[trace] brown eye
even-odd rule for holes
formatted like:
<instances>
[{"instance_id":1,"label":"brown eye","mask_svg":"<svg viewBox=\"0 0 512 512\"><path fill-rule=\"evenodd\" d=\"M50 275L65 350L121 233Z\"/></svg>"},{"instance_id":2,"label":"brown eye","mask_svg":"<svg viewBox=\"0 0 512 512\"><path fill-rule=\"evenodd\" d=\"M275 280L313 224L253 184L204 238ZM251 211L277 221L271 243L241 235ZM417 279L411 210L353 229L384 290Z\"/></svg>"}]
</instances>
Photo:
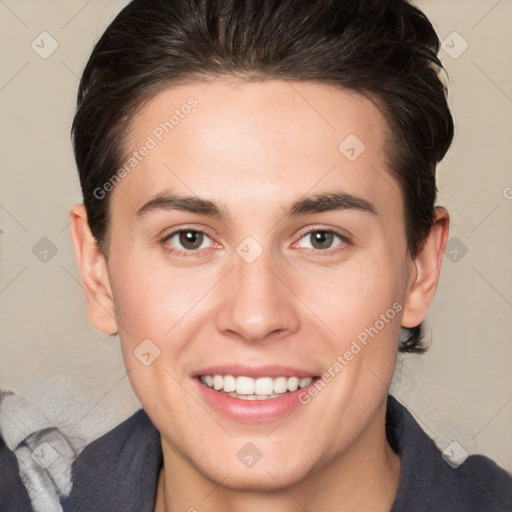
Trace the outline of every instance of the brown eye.
<instances>
[{"instance_id":1,"label":"brown eye","mask_svg":"<svg viewBox=\"0 0 512 512\"><path fill-rule=\"evenodd\" d=\"M204 233L199 231L188 229L177 231L166 237L165 242L170 245L176 252L183 251L194 251L212 246L212 240Z\"/></svg>"},{"instance_id":2,"label":"brown eye","mask_svg":"<svg viewBox=\"0 0 512 512\"><path fill-rule=\"evenodd\" d=\"M204 237L202 233L195 231L182 231L179 235L179 242L185 249L192 250L198 249L201 245Z\"/></svg>"},{"instance_id":3,"label":"brown eye","mask_svg":"<svg viewBox=\"0 0 512 512\"><path fill-rule=\"evenodd\" d=\"M344 237L332 231L324 230L314 230L306 233L302 236L300 243L305 243L305 245L300 246L317 250L325 250L333 248L345 241Z\"/></svg>"},{"instance_id":4,"label":"brown eye","mask_svg":"<svg viewBox=\"0 0 512 512\"><path fill-rule=\"evenodd\" d=\"M316 249L326 249L330 247L333 243L334 237L333 233L322 231L317 231L310 234L312 246Z\"/></svg>"}]
</instances>

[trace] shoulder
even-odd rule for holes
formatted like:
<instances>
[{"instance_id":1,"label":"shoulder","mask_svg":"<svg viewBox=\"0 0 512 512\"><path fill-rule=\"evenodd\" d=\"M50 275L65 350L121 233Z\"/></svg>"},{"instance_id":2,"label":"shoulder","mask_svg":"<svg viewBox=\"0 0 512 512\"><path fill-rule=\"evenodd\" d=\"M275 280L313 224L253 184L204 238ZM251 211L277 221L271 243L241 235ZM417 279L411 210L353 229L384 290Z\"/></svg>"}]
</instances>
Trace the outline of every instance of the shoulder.
<instances>
[{"instance_id":1,"label":"shoulder","mask_svg":"<svg viewBox=\"0 0 512 512\"><path fill-rule=\"evenodd\" d=\"M139 411L107 433L86 446L75 461L72 468L72 486L69 496L60 498L64 512L89 511L97 510L100 502L103 510L118 510L138 512L152 511L158 475L162 464L162 457L159 433L143 410ZM17 457L6 445L0 436L0 512L33 512L33 507L26 489L20 475Z\"/></svg>"},{"instance_id":2,"label":"shoulder","mask_svg":"<svg viewBox=\"0 0 512 512\"><path fill-rule=\"evenodd\" d=\"M387 434L391 445L400 453L402 466L400 482L394 506L391 512L400 512L406 510L448 512L512 512L512 477L487 457L479 455L468 456L460 465L455 463L449 464L433 441L421 428L406 408L390 396L388 400ZM455 452L459 445L454 445ZM451 453L456 458L458 453Z\"/></svg>"},{"instance_id":3,"label":"shoulder","mask_svg":"<svg viewBox=\"0 0 512 512\"><path fill-rule=\"evenodd\" d=\"M11 512L32 512L32 507L26 490L20 478L16 456L8 448L0 435L0 511Z\"/></svg>"},{"instance_id":4,"label":"shoulder","mask_svg":"<svg viewBox=\"0 0 512 512\"><path fill-rule=\"evenodd\" d=\"M135 511L152 510L154 495L162 462L160 435L144 411L140 410L118 426L87 446L80 455L73 466L73 487L70 495L63 503L65 511L84 510L94 510L94 504L101 503L105 510L114 510Z\"/></svg>"},{"instance_id":5,"label":"shoulder","mask_svg":"<svg viewBox=\"0 0 512 512\"><path fill-rule=\"evenodd\" d=\"M90 469L92 473L110 471L128 464L137 466L139 462L158 454L160 450L160 437L158 432L143 409L141 409L117 426L85 447L76 462L73 471L73 475L83 475L86 469Z\"/></svg>"}]
</instances>

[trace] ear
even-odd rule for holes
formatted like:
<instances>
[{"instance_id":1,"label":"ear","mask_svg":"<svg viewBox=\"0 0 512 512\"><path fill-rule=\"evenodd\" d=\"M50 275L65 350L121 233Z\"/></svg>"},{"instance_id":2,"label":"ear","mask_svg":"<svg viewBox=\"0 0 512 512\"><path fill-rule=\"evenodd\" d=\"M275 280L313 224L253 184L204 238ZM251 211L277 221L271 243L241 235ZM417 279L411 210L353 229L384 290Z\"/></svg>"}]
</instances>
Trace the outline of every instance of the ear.
<instances>
[{"instance_id":1,"label":"ear","mask_svg":"<svg viewBox=\"0 0 512 512\"><path fill-rule=\"evenodd\" d=\"M414 269L405 302L404 313L402 319L402 326L408 328L416 327L424 320L429 306L434 297L438 284L443 256L448 239L449 227L449 214L444 208L438 207L435 211L436 220L425 242L414 259Z\"/></svg>"},{"instance_id":2,"label":"ear","mask_svg":"<svg viewBox=\"0 0 512 512\"><path fill-rule=\"evenodd\" d=\"M97 330L106 334L117 334L117 326L115 318L113 297L105 258L89 227L86 211L83 204L76 204L70 209L71 231L72 241L77 262L81 276L88 306L88 314L91 325Z\"/></svg>"}]
</instances>

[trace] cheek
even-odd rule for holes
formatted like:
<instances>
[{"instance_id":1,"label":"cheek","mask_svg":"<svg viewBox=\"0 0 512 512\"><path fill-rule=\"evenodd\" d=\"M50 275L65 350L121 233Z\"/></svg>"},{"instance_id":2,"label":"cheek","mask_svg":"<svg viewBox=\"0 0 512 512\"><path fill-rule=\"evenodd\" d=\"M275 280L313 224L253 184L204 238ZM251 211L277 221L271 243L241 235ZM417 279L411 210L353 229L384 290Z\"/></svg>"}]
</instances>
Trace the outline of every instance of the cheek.
<instances>
[{"instance_id":1,"label":"cheek","mask_svg":"<svg viewBox=\"0 0 512 512\"><path fill-rule=\"evenodd\" d=\"M162 398L155 400L158 390L165 390L166 399L172 403L180 400L180 389L175 379L180 380L184 377L181 367L175 363L181 360L187 345L187 338L182 328L192 316L193 306L202 291L195 288L182 272L170 271L135 258L126 257L114 270L111 277L116 317L123 356L129 379L136 394L146 410L151 411Z\"/></svg>"},{"instance_id":2,"label":"cheek","mask_svg":"<svg viewBox=\"0 0 512 512\"><path fill-rule=\"evenodd\" d=\"M335 334L337 339L344 340L351 339L365 329L374 325L384 314L386 327L393 326L393 336L400 330L401 311L403 304L405 286L400 264L392 264L391 259L377 258L367 258L363 260L350 262L336 269L325 268L309 275L303 281L300 296L306 298L304 302L312 309Z\"/></svg>"},{"instance_id":3,"label":"cheek","mask_svg":"<svg viewBox=\"0 0 512 512\"><path fill-rule=\"evenodd\" d=\"M159 339L164 337L173 329L176 324L189 315L214 282L211 270L208 275L206 272L190 268L172 268L162 263L154 264L134 259L125 259L122 265L118 266L112 277L116 312L116 317L132 339L140 336Z\"/></svg>"}]
</instances>

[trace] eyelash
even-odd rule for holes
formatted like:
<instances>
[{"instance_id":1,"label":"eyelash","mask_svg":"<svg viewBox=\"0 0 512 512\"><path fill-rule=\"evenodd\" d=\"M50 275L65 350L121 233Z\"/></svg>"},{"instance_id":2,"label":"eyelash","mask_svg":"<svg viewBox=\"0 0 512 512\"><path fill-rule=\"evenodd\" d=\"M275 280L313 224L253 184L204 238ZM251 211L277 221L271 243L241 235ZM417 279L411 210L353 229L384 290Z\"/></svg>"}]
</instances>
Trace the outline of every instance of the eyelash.
<instances>
[{"instance_id":1,"label":"eyelash","mask_svg":"<svg viewBox=\"0 0 512 512\"><path fill-rule=\"evenodd\" d=\"M340 239L340 243L331 249L315 249L307 248L308 251L311 251L316 254L330 255L346 248L344 247L351 243L348 237L333 229L312 228L306 231L301 234L298 241L302 240L306 236L316 232L320 232L329 234L333 234ZM167 245L167 248L168 253L178 256L193 257L200 256L200 252L205 249L188 250L178 249L174 246L170 246L166 244L173 237L178 234L185 232L190 232L199 233L211 238L206 232L193 228L181 228L165 236L161 241L163 245ZM295 245L299 242L296 242L292 245Z\"/></svg>"},{"instance_id":2,"label":"eyelash","mask_svg":"<svg viewBox=\"0 0 512 512\"><path fill-rule=\"evenodd\" d=\"M315 254L327 255L331 255L336 253L347 248L345 247L351 243L349 237L343 234L336 230L332 229L324 229L320 227L316 227L303 232L299 237L299 241L308 235L311 235L312 233L319 232L328 234L332 234L336 236L340 239L340 243L333 248L325 249L321 249L307 248L308 251L311 251ZM299 242L296 242L292 245L295 245Z\"/></svg>"},{"instance_id":3,"label":"eyelash","mask_svg":"<svg viewBox=\"0 0 512 512\"><path fill-rule=\"evenodd\" d=\"M201 249L194 250L190 250L178 249L167 242L177 234L190 232L202 234L210 238L208 234L198 229L192 228L182 228L174 231L162 239L162 244L165 246L168 253L174 255L188 257L195 257L200 256Z\"/></svg>"}]
</instances>

